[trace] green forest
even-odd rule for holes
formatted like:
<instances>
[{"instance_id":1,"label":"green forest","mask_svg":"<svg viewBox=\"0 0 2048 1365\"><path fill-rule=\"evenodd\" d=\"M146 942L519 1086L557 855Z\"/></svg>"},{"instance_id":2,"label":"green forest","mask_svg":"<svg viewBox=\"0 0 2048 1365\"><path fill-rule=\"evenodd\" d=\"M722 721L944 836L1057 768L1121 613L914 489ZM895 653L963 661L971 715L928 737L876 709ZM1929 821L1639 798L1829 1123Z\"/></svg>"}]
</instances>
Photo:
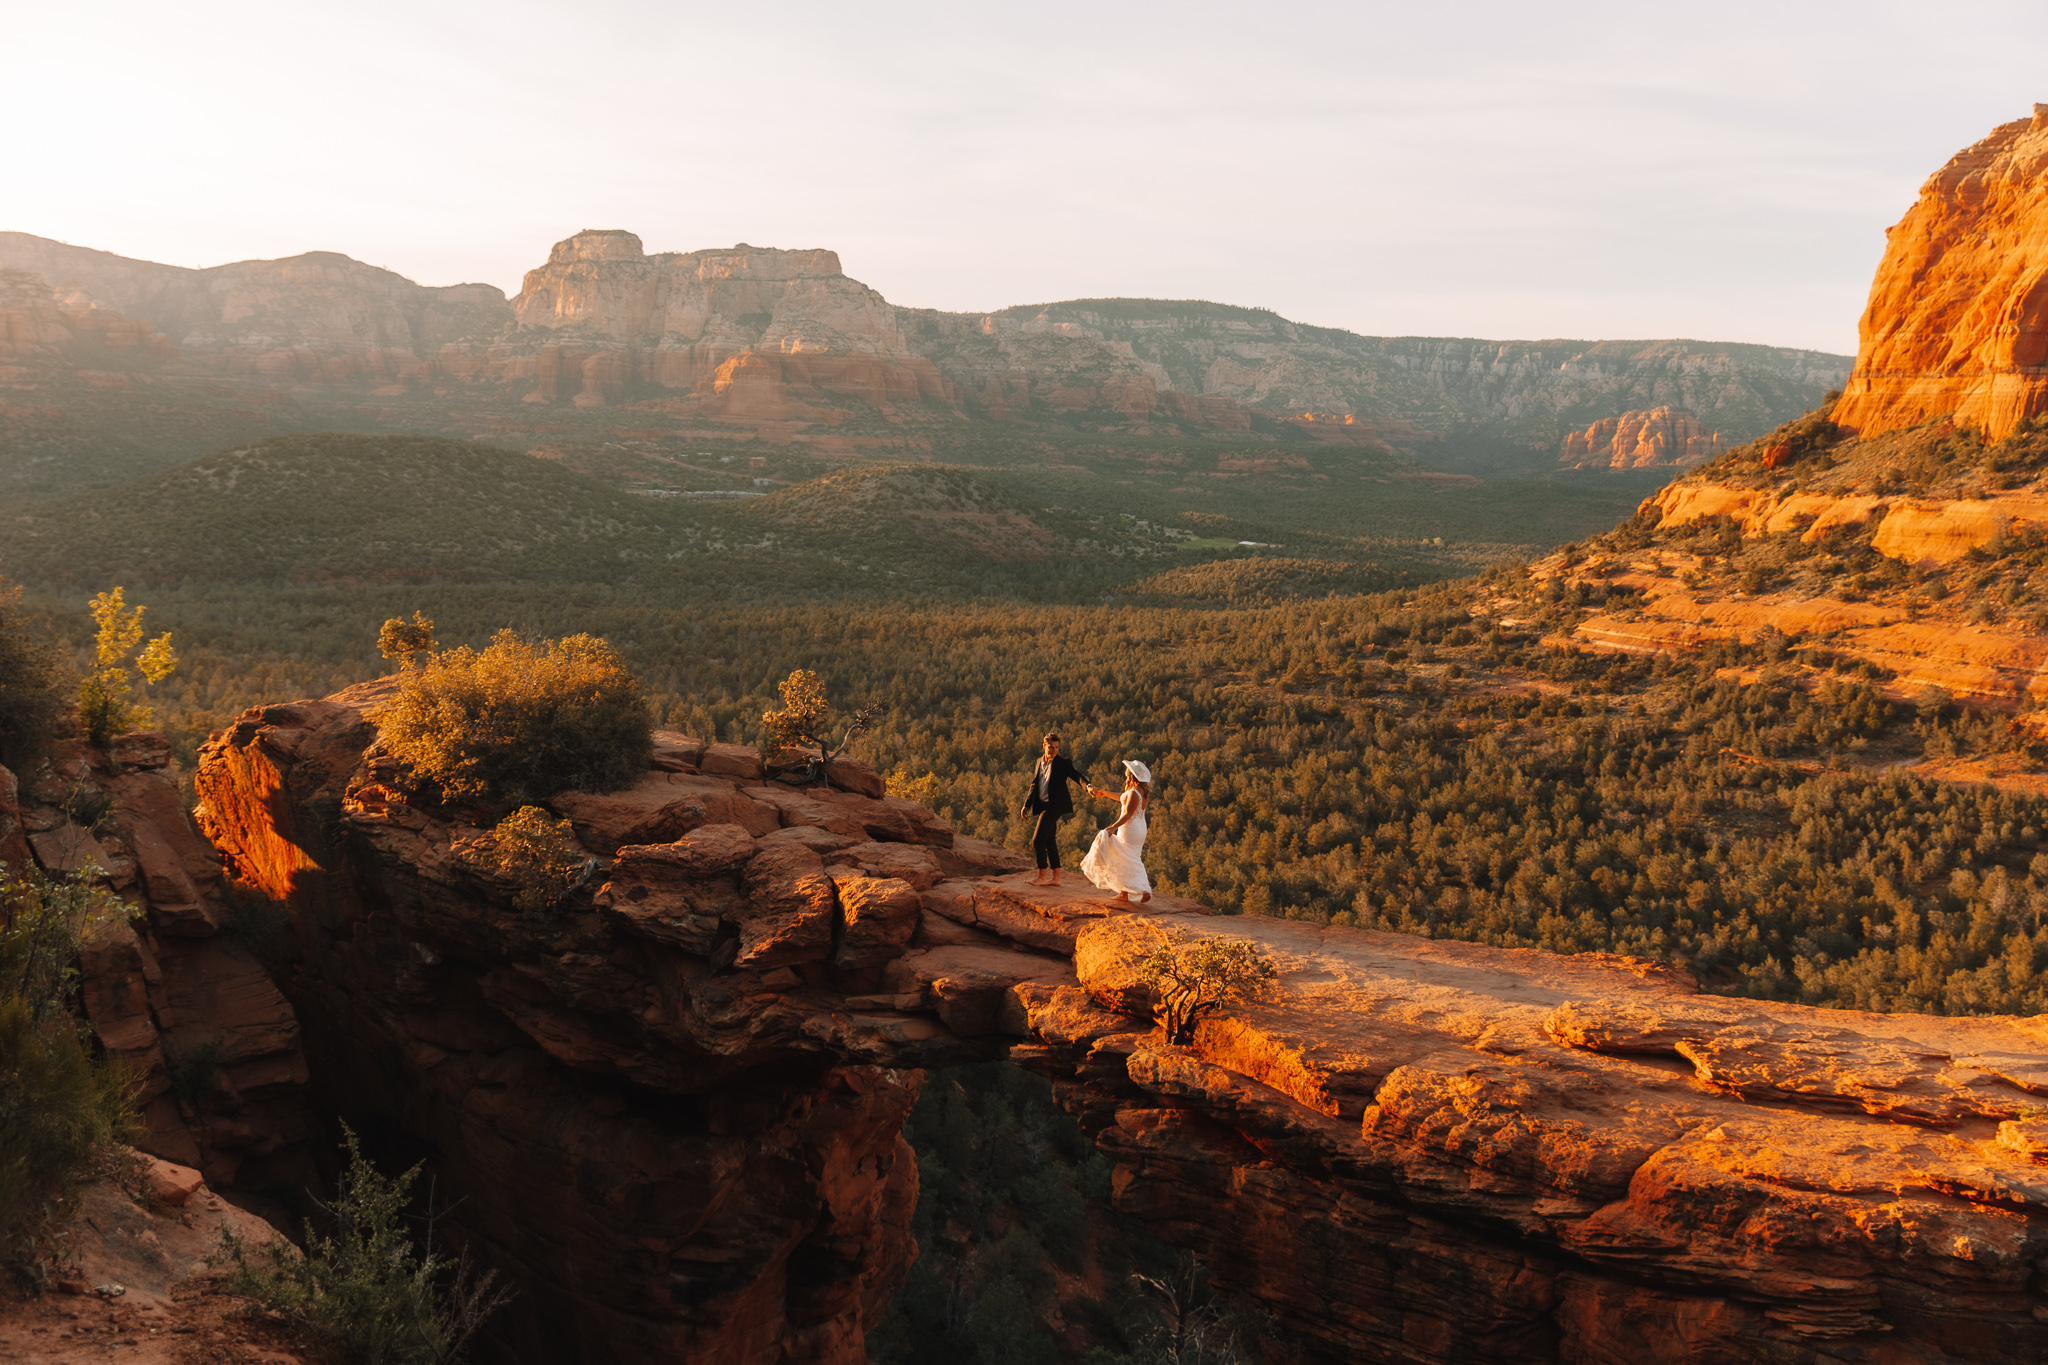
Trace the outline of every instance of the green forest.
<instances>
[{"instance_id":1,"label":"green forest","mask_svg":"<svg viewBox=\"0 0 2048 1365\"><path fill-rule=\"evenodd\" d=\"M1731 662L1769 663L1763 651L1654 662L1558 650L1542 639L1602 603L1560 596L1516 567L1417 590L1244 607L825 601L783 606L656 605L630 590L589 585L536 592L514 584L260 591L214 586L153 594L149 624L178 638L183 666L145 697L188 761L203 736L254 701L323 694L384 670L373 648L378 621L422 609L448 642L481 642L502 625L550 637L585 631L610 639L642 679L663 727L754 744L778 682L794 668L816 669L843 708L879 700L887 715L854 751L972 834L1024 848L1016 792L1044 730L1058 728L1085 770L1102 781L1123 757L1141 758L1158 774L1147 859L1159 886L1231 912L1269 914L1565 952L1600 950L1671 958L1693 966L1709 989L1810 1003L1897 1010L2037 1012L2047 1004L2035 972L2048 953L2048 803L2018 795L1864 769L1866 754L1974 753L2024 741L2005 721L1888 700L1852 673L1809 692L1784 679L1748 683L1714 675ZM1064 826L1076 862L1107 804Z\"/></svg>"},{"instance_id":2,"label":"green forest","mask_svg":"<svg viewBox=\"0 0 2048 1365\"><path fill-rule=\"evenodd\" d=\"M1411 537L1399 571L1365 552L1403 547L1363 519L1347 535L1295 525L1274 548L1235 546L1268 523L1168 507L1105 528L1110 506L1051 508L973 470L835 469L747 508L743 518L814 534L724 555L691 554L663 575L584 572L582 558L656 544L668 510L559 467L475 496L490 515L513 507L531 535L571 519L583 532L542 541L563 553L500 565L487 581L245 580L193 570L129 593L176 642L182 666L144 696L187 766L207 734L253 703L324 694L385 670L374 645L381 620L424 611L444 644L482 644L503 627L550 638L585 632L610 640L642 681L662 727L760 744L761 716L792 669L814 669L844 710L878 702L885 715L854 752L973 835L1024 848L1017 789L1045 730L1058 729L1085 771L1110 781L1121 758L1142 758L1157 775L1147 859L1159 886L1221 909L1547 950L1624 952L1682 961L1715 991L1864 1009L2034 1013L2048 1006L2036 972L2048 955L2048 807L2039 799L1897 771L1921 756L1983 754L2032 744L2025 728L1930 697L1912 705L1881 694L1868 668L1810 653L1794 661L1772 640L1653 660L1569 651L1554 642L1589 613L1627 607L1631 590L1596 580L1571 585L1475 547L1510 543L1497 521L1481 540ZM967 540L919 538L920 518L965 510L1038 529L1065 548L1037 562L976 559ZM494 459L542 463L452 441L368 451L339 438L362 478L453 445L452 461L397 486L415 495L437 478L481 479ZM27 600L76 648L85 645L84 592L114 573L114 550L75 586L35 573ZM234 478L298 478L308 446L261 459L159 476L169 489ZM909 543L945 573L865 572L842 554L852 536ZM1893 575L1864 548L1821 545L1801 567ZM1113 812L1105 802L1064 826L1073 854ZM482 522L436 508L458 544ZM1634 521L1601 539L1611 549L1652 535ZM317 544L357 559L374 551L339 534ZM1686 542L1729 550L1706 525ZM150 542L184 556L173 527ZM1458 576L1460 554L1494 565ZM1248 497L1244 516L1279 514Z\"/></svg>"}]
</instances>

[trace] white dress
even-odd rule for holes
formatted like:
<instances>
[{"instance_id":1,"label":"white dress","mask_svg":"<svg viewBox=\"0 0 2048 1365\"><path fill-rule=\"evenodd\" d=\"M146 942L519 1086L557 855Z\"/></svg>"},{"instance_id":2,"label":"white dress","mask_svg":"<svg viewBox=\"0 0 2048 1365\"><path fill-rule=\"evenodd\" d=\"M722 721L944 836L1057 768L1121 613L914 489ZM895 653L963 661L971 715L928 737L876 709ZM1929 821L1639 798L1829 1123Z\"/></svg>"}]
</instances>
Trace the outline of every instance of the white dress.
<instances>
[{"instance_id":1,"label":"white dress","mask_svg":"<svg viewBox=\"0 0 2048 1365\"><path fill-rule=\"evenodd\" d=\"M1141 860L1147 829L1143 797L1137 789L1128 789L1121 794L1122 810L1131 817L1119 829L1102 829L1095 837L1081 864L1081 870L1097 888L1142 895L1151 891L1150 881Z\"/></svg>"}]
</instances>

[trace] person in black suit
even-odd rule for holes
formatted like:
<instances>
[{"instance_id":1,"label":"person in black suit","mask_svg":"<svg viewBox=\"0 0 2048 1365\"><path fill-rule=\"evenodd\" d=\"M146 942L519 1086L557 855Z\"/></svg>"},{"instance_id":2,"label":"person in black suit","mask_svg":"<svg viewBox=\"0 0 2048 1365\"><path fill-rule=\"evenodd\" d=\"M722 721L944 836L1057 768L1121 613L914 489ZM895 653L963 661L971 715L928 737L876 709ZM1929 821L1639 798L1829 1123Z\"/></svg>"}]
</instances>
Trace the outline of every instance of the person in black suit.
<instances>
[{"instance_id":1,"label":"person in black suit","mask_svg":"<svg viewBox=\"0 0 2048 1365\"><path fill-rule=\"evenodd\" d=\"M1061 754L1061 738L1055 733L1043 737L1043 752L1034 769L1022 812L1035 815L1032 842L1038 869L1032 885L1058 885L1060 881L1060 856L1057 841L1057 823L1073 813L1074 807L1067 783L1080 782L1091 796L1100 796L1072 762Z\"/></svg>"}]
</instances>

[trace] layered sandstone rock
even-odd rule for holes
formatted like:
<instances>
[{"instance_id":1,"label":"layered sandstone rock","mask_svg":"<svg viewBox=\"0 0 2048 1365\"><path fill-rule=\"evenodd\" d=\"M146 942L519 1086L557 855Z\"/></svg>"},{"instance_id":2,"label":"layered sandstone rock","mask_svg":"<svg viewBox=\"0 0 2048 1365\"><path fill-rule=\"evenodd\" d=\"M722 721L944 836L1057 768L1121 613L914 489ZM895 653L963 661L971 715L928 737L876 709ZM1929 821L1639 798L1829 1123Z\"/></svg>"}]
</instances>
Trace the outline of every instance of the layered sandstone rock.
<instances>
[{"instance_id":1,"label":"layered sandstone rock","mask_svg":"<svg viewBox=\"0 0 2048 1365\"><path fill-rule=\"evenodd\" d=\"M1752 642L1772 632L1794 646L1821 641L1833 653L1859 658L1886 670L1893 695L1911 699L1932 686L1961 699L2008 707L2048 699L2048 638L2016 619L1964 620L1968 603L1956 603L1923 620L1927 602L1909 603L1901 592L1884 601L1867 601L1843 586L1824 592L1736 592L1730 584L1689 586L1686 575L1699 569L1695 555L1662 550L1635 564L1602 561L1568 570L1553 559L1540 573L1596 574L1605 585L1634 588L1641 596L1632 609L1597 613L1575 626L1570 639L1589 648L1647 654L1681 652L1718 638ZM1842 531L1865 535L1877 552L1929 572L1951 566L1976 553L2000 554L2010 538L2048 527L2048 500L2031 491L1961 499L1920 498L1782 486L1742 487L1697 481L1672 484L1645 502L1643 511L1656 516L1659 530L1680 530L1719 518L1732 522L1746 541L1793 534L1808 544Z\"/></svg>"},{"instance_id":2,"label":"layered sandstone rock","mask_svg":"<svg viewBox=\"0 0 2048 1365\"><path fill-rule=\"evenodd\" d=\"M1634 589L1642 595L1631 609L1594 612L1572 628L1568 642L1589 649L1649 655L1683 653L1720 639L1753 644L1767 637L1780 637L1789 649L1818 643L1831 653L1867 661L1889 674L1885 689L1897 699L1916 700L1932 687L1960 700L2009 708L2048 699L2048 638L2013 621L1976 624L1960 620L1960 612L1921 620L1918 608L1903 601L1866 601L1857 594L1778 592L1751 594L1688 586L1687 576L1698 571L1698 560L1690 554L1663 552L1633 571L1604 561L1587 565L1604 585ZM1543 571L1568 573L1553 561Z\"/></svg>"},{"instance_id":3,"label":"layered sandstone rock","mask_svg":"<svg viewBox=\"0 0 2048 1365\"><path fill-rule=\"evenodd\" d=\"M1193 1049L1165 1048L1131 1017L1137 959L1160 938L1156 922L1124 915L1079 932L1079 990L1028 992L1027 1019L1046 1040L1013 1053L1046 1074L1116 1162L1116 1201L1168 1241L1199 1250L1224 1288L1254 1297L1326 1361L2028 1361L2048 1345L2041 1300L2048 1185L2025 1124L2048 1086L2047 1032L2033 1020L1880 1016L1700 997L1684 974L1630 959L1570 958L1259 919L1207 921L1201 930L1257 943L1281 968L1274 998L1204 1025Z\"/></svg>"},{"instance_id":4,"label":"layered sandstone rock","mask_svg":"<svg viewBox=\"0 0 2048 1365\"><path fill-rule=\"evenodd\" d=\"M1138 431L1276 435L1385 448L1409 448L1455 425L1531 443L1555 439L1563 414L1682 407L1716 430L1755 435L1803 411L1847 374L1847 358L1774 348L1682 342L1519 342L1367 337L1290 322L1266 311L1203 303L1109 298L964 315L898 308L844 273L834 252L754 248L648 253L629 231L584 231L557 244L512 302L487 285L429 288L330 252L196 270L132 260L19 233L0 233L0 267L35 274L69 305L127 317L180 345L185 359L258 390L333 387L447 403L518 403L600 409L635 404L675 422L710 420L830 443L856 404L919 421L971 415L1026 423L1084 414Z\"/></svg>"},{"instance_id":5,"label":"layered sandstone rock","mask_svg":"<svg viewBox=\"0 0 2048 1365\"><path fill-rule=\"evenodd\" d=\"M1600 419L1584 430L1564 437L1559 462L1574 468L1682 468L1718 454L1725 448L1718 432L1710 430L1686 411L1660 406L1647 411L1631 411L1614 418Z\"/></svg>"},{"instance_id":6,"label":"layered sandstone rock","mask_svg":"<svg viewBox=\"0 0 2048 1365\"><path fill-rule=\"evenodd\" d=\"M2048 1034L2032 1020L1880 1016L1700 997L1684 973L1634 959L1570 958L1263 919L1216 919L1186 900L1120 906L1079 887L1033 888L1010 855L965 841L910 803L707 774L708 745L665 736L646 778L625 792L560 800L604 869L578 903L538 920L517 916L454 813L406 805L366 712L384 692L373 687L250 713L208 748L200 778L211 828L235 867L291 909L289 990L305 1019L317 1084L338 1113L418 1140L459 1205L450 1223L523 1289L498 1348L507 1360L858 1360L863 1333L906 1267L914 1165L896 1132L926 1065L1014 1046L1114 1158L1117 1205L1207 1261L1225 1289L1254 1298L1318 1360L2034 1362L2048 1343L2039 1266L2048 1254L2048 1185L2037 1109L2048 1094ZM1175 929L1249 940L1281 971L1273 994L1203 1024L1191 1049L1159 1041L1137 962Z\"/></svg>"},{"instance_id":7,"label":"layered sandstone rock","mask_svg":"<svg viewBox=\"0 0 2048 1365\"><path fill-rule=\"evenodd\" d=\"M1979 549L1996 551L2015 529L2048 527L2048 498L2032 491L1975 498L1947 499L1799 490L1794 487L1739 488L1701 481L1669 485L1644 503L1644 510L1657 513L1659 526L1674 529L1723 516L1737 522L1745 538L1754 539L1796 531L1809 544L1840 528L1866 526L1873 522L1872 547L1888 557L1921 567L1946 566Z\"/></svg>"},{"instance_id":8,"label":"layered sandstone rock","mask_svg":"<svg viewBox=\"0 0 2048 1365\"><path fill-rule=\"evenodd\" d=\"M909 341L991 416L1020 415L1065 389L1070 400L1094 387L1098 407L1143 408L1141 380L1156 390L1151 409L1175 420L1270 422L1322 439L1357 439L1370 426L1369 442L1411 445L1431 432L1477 425L1517 440L1554 441L1567 413L1645 411L1664 406L1699 414L1709 429L1757 435L1806 410L1848 376L1850 358L1778 348L1686 342L1479 341L1470 339L1369 337L1291 322L1268 311L1195 301L1096 299L1007 309L986 315L899 309ZM1182 407L1197 399L1210 407L1198 415Z\"/></svg>"},{"instance_id":9,"label":"layered sandstone rock","mask_svg":"<svg viewBox=\"0 0 2048 1365\"><path fill-rule=\"evenodd\" d=\"M47 875L96 877L134 912L102 924L81 957L81 1002L102 1048L131 1072L144 1130L137 1145L155 1156L202 1170L214 1184L260 1188L306 1181L312 1175L314 1123L304 1087L308 1075L296 1017L247 942L221 928L226 917L219 860L184 811L177 783L166 770L170 748L156 735L133 733L101 751L74 740L60 743L24 784L0 767L0 861L22 870L33 860ZM106 812L91 828L78 823L70 812Z\"/></svg>"},{"instance_id":10,"label":"layered sandstone rock","mask_svg":"<svg viewBox=\"0 0 2048 1365\"><path fill-rule=\"evenodd\" d=\"M1857 364L1833 419L1866 437L1946 414L1999 438L2019 422L2048 410L2048 105L2036 105L2032 117L2005 124L1957 155L1924 183L1918 201L1892 230L1863 315Z\"/></svg>"},{"instance_id":11,"label":"layered sandstone rock","mask_svg":"<svg viewBox=\"0 0 2048 1365\"><path fill-rule=\"evenodd\" d=\"M928 1065L989 1055L1000 1046L991 1023L976 1034L964 1003L949 1026L933 999L982 1000L988 975L1061 973L1065 961L1014 950L1014 966L929 962L920 889L956 875L1017 865L1016 857L961 839L928 812L900 799L762 783L759 755L663 733L641 782L616 794L565 793L554 802L604 869L564 912L529 918L510 908L512 886L490 868L488 836L453 812L407 805L397 768L365 714L389 689L372 684L331 699L253 710L206 748L198 778L206 826L234 869L287 914L283 984L304 1022L316 1093L363 1132L405 1136L397 1153L430 1152L453 1235L510 1276L521 1296L494 1331L493 1359L532 1361L861 1361L864 1336L909 1266L917 1165L899 1133ZM872 774L845 770L851 785L872 789Z\"/></svg>"},{"instance_id":12,"label":"layered sandstone rock","mask_svg":"<svg viewBox=\"0 0 2048 1365\"><path fill-rule=\"evenodd\" d=\"M762 419L823 416L805 403L831 396L856 398L878 408L949 400L949 388L932 365L907 347L892 308L880 294L845 275L834 251L754 248L647 254L632 232L584 231L555 245L546 264L528 273L511 309L522 332L563 332L577 339L551 344L569 348L583 383L573 396L582 407L614 402L628 381L697 393L727 416ZM549 399L563 396L559 361L545 348L536 394Z\"/></svg>"},{"instance_id":13,"label":"layered sandstone rock","mask_svg":"<svg viewBox=\"0 0 2048 1365\"><path fill-rule=\"evenodd\" d=\"M177 357L177 347L148 325L88 300L66 299L39 276L20 271L0 270L0 364L52 364L69 368L87 366L113 358L135 358L152 362Z\"/></svg>"},{"instance_id":14,"label":"layered sandstone rock","mask_svg":"<svg viewBox=\"0 0 2048 1365\"><path fill-rule=\"evenodd\" d=\"M197 1171L117 1147L97 1161L52 1239L58 1251L47 1293L37 1297L0 1296L0 1359L27 1365L90 1365L116 1358L126 1365L188 1365L195 1361L263 1360L266 1365L314 1365L312 1353L288 1348L276 1324L250 1329L245 1300L228 1300L218 1289L226 1271L214 1261L226 1231L254 1251L284 1240L277 1227L210 1190ZM252 1334L268 1349L249 1351Z\"/></svg>"}]
</instances>

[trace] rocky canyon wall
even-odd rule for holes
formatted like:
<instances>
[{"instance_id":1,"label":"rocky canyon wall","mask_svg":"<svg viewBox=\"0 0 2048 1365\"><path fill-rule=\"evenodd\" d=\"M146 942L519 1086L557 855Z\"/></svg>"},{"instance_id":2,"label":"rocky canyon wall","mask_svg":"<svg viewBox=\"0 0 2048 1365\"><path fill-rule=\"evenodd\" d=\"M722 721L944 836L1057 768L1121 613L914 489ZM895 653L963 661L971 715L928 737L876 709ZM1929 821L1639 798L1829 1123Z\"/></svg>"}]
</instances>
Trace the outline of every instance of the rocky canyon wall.
<instances>
[{"instance_id":1,"label":"rocky canyon wall","mask_svg":"<svg viewBox=\"0 0 2048 1365\"><path fill-rule=\"evenodd\" d=\"M2040 1121L2048 1038L2037 1021L1865 1015L1702 997L1683 973L1628 959L1568 958L1257 918L1221 919L1171 896L1128 908L1079 891L1031 888L1013 856L958 837L910 802L763 782L753 752L660 734L648 773L626 792L554 800L601 869L567 912L532 919L513 912L460 812L407 804L371 716L388 683L249 713L207 748L200 777L205 823L238 875L266 890L289 924L275 960L304 1025L315 1090L338 1113L431 1162L458 1205L451 1225L522 1288L498 1348L511 1360L859 1360L862 1335L906 1267L914 1165L897 1132L927 1065L1003 1053L1041 1073L1114 1161L1117 1205L1215 1267L1221 1287L1259 1302L1314 1361L2035 1362L2047 1346L2048 1134ZM1279 966L1278 990L1203 1026L1188 1049L1161 1042L1135 964L1174 929L1250 940Z\"/></svg>"},{"instance_id":2,"label":"rocky canyon wall","mask_svg":"<svg viewBox=\"0 0 2048 1365\"><path fill-rule=\"evenodd\" d=\"M1834 420L1862 435L1875 435L1946 414L1999 438L2019 422L2048 411L2048 105L2035 105L2032 117L2005 124L1949 161L1923 184L1918 201L1888 233L1887 246L1860 322L1859 357Z\"/></svg>"},{"instance_id":3,"label":"rocky canyon wall","mask_svg":"<svg viewBox=\"0 0 2048 1365\"><path fill-rule=\"evenodd\" d=\"M1093 367L1150 379L1158 392L1220 398L1254 412L1276 415L1330 414L1376 424L1401 423L1435 434L1479 432L1549 446L1592 421L1662 407L1685 409L1713 428L1753 437L1810 408L1847 377L1850 358L1784 348L1684 341L1486 341L1460 338L1372 337L1290 321L1268 311L1195 301L1100 299L1009 309L983 316L900 310L910 341L972 393L976 377L1005 366L1004 352L1080 358L1094 351Z\"/></svg>"},{"instance_id":4,"label":"rocky canyon wall","mask_svg":"<svg viewBox=\"0 0 2048 1365\"><path fill-rule=\"evenodd\" d=\"M1646 468L1681 468L1717 455L1725 448L1718 432L1712 431L1686 411L1661 407L1645 412L1629 411L1616 418L1605 418L1563 439L1559 463L1575 468L1641 469Z\"/></svg>"},{"instance_id":5,"label":"rocky canyon wall","mask_svg":"<svg viewBox=\"0 0 2048 1365\"><path fill-rule=\"evenodd\" d=\"M426 286L329 252L195 270L137 261L18 233L0 233L0 266L40 278L66 306L129 319L175 346L175 370L234 379L246 393L334 389L463 409L634 406L651 420L734 424L794 439L821 438L860 412L920 423L1060 421L1076 413L1138 432L1298 436L1381 447L1414 445L1467 427L1526 444L1552 445L1570 430L1623 411L1682 406L1718 429L1754 436L1805 409L1847 372L1845 358L1775 348L1683 342L1491 342L1430 338L1375 338L1290 322L1268 312L1192 301L1092 300L967 315L897 307L844 272L835 252L751 247L651 254L632 232L590 229L558 242L510 301L489 285ZM49 377L25 368L7 386L35 387Z\"/></svg>"},{"instance_id":6,"label":"rocky canyon wall","mask_svg":"<svg viewBox=\"0 0 2048 1365\"><path fill-rule=\"evenodd\" d=\"M143 1131L135 1144L152 1155L201 1171L211 1184L251 1189L306 1187L313 1179L316 1126L305 1088L307 1066L297 1017L244 937L230 929L219 858L195 828L169 770L170 746L155 734L131 734L104 750L66 740L20 777L0 767L0 862L22 873L36 867L51 876L96 876L130 911L101 925L81 960L83 1009L103 1048L133 1075Z\"/></svg>"},{"instance_id":7,"label":"rocky canyon wall","mask_svg":"<svg viewBox=\"0 0 2048 1365\"><path fill-rule=\"evenodd\" d=\"M286 927L272 962L304 1025L315 1095L392 1155L427 1158L449 1203L449 1232L509 1277L520 1297L494 1329L493 1359L536 1362L851 1362L911 1261L917 1163L899 1135L926 1066L992 1054L994 1038L970 1043L933 1016L903 1009L889 972L921 929L919 890L947 874L1015 866L1015 857L964 840L910 802L763 785L758 754L664 735L644 780L624 793L554 799L606 871L571 913L528 917L509 907L512 885L466 854L483 834L455 812L409 807L393 785L398 773L365 713L389 690L373 684L332 698L252 711L205 749L198 777L204 824L239 877L265 893ZM879 795L872 773L841 773Z\"/></svg>"}]
</instances>

